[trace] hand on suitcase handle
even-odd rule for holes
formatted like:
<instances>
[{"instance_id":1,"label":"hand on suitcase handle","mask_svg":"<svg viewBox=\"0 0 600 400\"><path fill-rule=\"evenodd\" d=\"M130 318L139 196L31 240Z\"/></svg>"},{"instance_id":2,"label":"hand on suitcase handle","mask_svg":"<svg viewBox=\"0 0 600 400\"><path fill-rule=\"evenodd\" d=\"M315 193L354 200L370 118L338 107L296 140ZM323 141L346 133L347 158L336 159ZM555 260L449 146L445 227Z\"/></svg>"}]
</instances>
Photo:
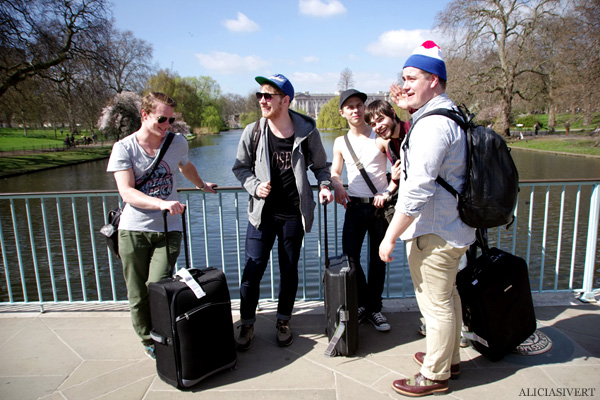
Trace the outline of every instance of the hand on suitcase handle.
<instances>
[{"instance_id":1,"label":"hand on suitcase handle","mask_svg":"<svg viewBox=\"0 0 600 400\"><path fill-rule=\"evenodd\" d=\"M173 215L180 214L184 212L186 206L178 201L163 201L160 203L160 207L163 212L163 213L167 211L171 213L171 215Z\"/></svg>"}]
</instances>

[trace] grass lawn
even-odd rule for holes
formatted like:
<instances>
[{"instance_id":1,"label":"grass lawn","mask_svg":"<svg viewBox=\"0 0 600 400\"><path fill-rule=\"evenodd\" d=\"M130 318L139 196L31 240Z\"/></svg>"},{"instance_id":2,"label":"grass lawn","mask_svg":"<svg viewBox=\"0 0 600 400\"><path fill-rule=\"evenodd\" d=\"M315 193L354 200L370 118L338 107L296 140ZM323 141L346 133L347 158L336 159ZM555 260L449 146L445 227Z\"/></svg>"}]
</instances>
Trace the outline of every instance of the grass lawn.
<instances>
[{"instance_id":1,"label":"grass lawn","mask_svg":"<svg viewBox=\"0 0 600 400\"><path fill-rule=\"evenodd\" d=\"M508 143L509 147L528 149L532 149L549 151L565 153L600 156L600 147L594 147L598 140L597 138L581 137L553 137L543 138L538 138L512 142Z\"/></svg>"},{"instance_id":2,"label":"grass lawn","mask_svg":"<svg viewBox=\"0 0 600 400\"><path fill-rule=\"evenodd\" d=\"M93 146L82 146L71 150L47 152L31 154L4 156L0 157L0 178L19 174L29 172L70 165L82 162L105 158L109 157L111 150L110 146L101 147Z\"/></svg>"},{"instance_id":3,"label":"grass lawn","mask_svg":"<svg viewBox=\"0 0 600 400\"><path fill-rule=\"evenodd\" d=\"M25 137L23 128L0 128L0 151L10 151L35 150L53 148L60 148L64 147L64 139L69 129L63 129L64 133L62 136L59 129L55 134L54 129L28 129ZM81 131L75 138L80 139L82 135L91 136L89 132L85 131Z\"/></svg>"}]
</instances>

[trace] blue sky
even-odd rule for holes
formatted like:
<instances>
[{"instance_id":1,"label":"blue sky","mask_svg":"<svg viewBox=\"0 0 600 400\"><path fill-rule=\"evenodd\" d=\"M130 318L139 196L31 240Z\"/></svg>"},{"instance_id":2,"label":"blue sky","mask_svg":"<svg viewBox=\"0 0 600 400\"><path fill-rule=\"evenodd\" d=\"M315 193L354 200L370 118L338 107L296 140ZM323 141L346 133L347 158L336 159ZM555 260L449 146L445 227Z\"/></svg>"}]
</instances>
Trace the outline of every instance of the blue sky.
<instances>
[{"instance_id":1,"label":"blue sky","mask_svg":"<svg viewBox=\"0 0 600 400\"><path fill-rule=\"evenodd\" d=\"M113 13L117 27L121 30L131 30L135 36L152 44L154 61L161 68L170 69L182 76L210 76L218 82L223 93L236 93L244 96L258 89L254 77L258 75L268 76L275 73L282 73L290 79L297 92L328 93L336 91L341 71L348 68L352 71L356 89L370 93L387 90L396 79L406 59L416 47L426 40L431 39L439 43L441 38L434 30L435 16L446 8L451 0L239 0L173 0L169 1L145 0L119 0L114 2Z\"/></svg>"}]
</instances>

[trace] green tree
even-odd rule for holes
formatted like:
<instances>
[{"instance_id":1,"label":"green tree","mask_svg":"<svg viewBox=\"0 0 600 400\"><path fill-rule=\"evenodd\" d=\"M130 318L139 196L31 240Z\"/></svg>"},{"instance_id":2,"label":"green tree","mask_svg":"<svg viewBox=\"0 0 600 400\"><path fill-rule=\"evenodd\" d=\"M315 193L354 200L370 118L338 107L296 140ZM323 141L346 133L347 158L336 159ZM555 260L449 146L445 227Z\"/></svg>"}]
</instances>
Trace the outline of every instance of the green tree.
<instances>
[{"instance_id":1,"label":"green tree","mask_svg":"<svg viewBox=\"0 0 600 400\"><path fill-rule=\"evenodd\" d=\"M195 77L180 77L177 73L173 73L168 70L160 70L157 74L153 75L147 82L146 87L146 91L155 91L162 92L170 96L176 100L178 104L177 110L181 113L183 118L192 128L210 127L217 131L221 130L225 125L221 117L220 107L218 103L218 99L220 95L220 88L217 82L213 79L207 76Z\"/></svg>"},{"instance_id":2,"label":"green tree","mask_svg":"<svg viewBox=\"0 0 600 400\"><path fill-rule=\"evenodd\" d=\"M262 115L258 112L245 112L240 114L240 124L243 128L244 127L260 119Z\"/></svg>"},{"instance_id":3,"label":"green tree","mask_svg":"<svg viewBox=\"0 0 600 400\"><path fill-rule=\"evenodd\" d=\"M225 125L221 117L220 105L218 101L221 95L221 90L219 84L212 78L208 76L202 76L198 77L187 77L183 78L184 83L193 88L195 96L193 100L195 104L191 110L188 103L185 110L188 115L193 115L193 119L188 120L189 124L195 127L210 127L217 131L221 130ZM210 120L205 119L210 117ZM188 98L188 101L192 99ZM217 113L215 116L215 110Z\"/></svg>"},{"instance_id":4,"label":"green tree","mask_svg":"<svg viewBox=\"0 0 600 400\"><path fill-rule=\"evenodd\" d=\"M339 104L340 96L335 96L337 97L332 98L329 102L322 107L319 113L317 123L317 129L343 129L348 127L347 122L339 113Z\"/></svg>"},{"instance_id":5,"label":"green tree","mask_svg":"<svg viewBox=\"0 0 600 400\"><path fill-rule=\"evenodd\" d=\"M225 126L221 117L219 107L215 104L208 104L203 107L202 114L202 127L208 128L212 128L216 133L225 128Z\"/></svg>"}]
</instances>

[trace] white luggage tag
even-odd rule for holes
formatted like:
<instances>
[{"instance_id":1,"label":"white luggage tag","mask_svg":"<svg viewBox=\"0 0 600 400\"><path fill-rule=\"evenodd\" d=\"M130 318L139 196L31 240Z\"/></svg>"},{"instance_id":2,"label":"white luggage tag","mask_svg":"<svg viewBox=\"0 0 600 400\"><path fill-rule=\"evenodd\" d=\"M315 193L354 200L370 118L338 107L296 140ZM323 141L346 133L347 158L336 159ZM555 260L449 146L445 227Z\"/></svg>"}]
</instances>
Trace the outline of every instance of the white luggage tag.
<instances>
[{"instance_id":1,"label":"white luggage tag","mask_svg":"<svg viewBox=\"0 0 600 400\"><path fill-rule=\"evenodd\" d=\"M474 333L475 332L462 331L461 333L463 337L472 341L476 341L487 347L489 347L489 345L487 341L483 338Z\"/></svg>"},{"instance_id":2,"label":"white luggage tag","mask_svg":"<svg viewBox=\"0 0 600 400\"><path fill-rule=\"evenodd\" d=\"M198 283L192 276L186 268L182 268L177 271L176 275L180 277L183 281L193 292L198 299L203 298L206 294Z\"/></svg>"}]
</instances>

